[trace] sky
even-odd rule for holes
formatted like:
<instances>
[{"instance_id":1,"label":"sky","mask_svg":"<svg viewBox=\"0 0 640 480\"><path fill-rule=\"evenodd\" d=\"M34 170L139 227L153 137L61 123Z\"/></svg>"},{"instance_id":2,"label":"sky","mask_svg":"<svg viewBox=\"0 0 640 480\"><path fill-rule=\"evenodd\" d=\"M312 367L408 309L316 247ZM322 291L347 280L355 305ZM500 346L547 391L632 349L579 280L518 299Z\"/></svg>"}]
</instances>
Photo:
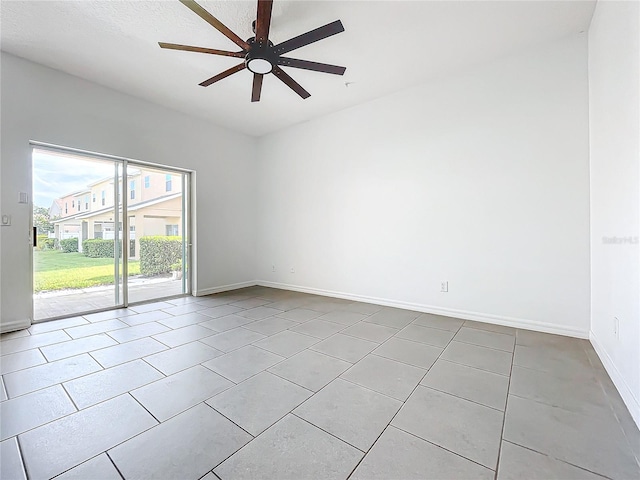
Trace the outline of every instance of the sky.
<instances>
[{"instance_id":1,"label":"sky","mask_svg":"<svg viewBox=\"0 0 640 480\"><path fill-rule=\"evenodd\" d=\"M101 179L114 176L114 166L113 162L92 159L86 160L79 157L56 152L34 149L33 154L33 197L34 205L49 208L55 199L80 190L86 189L89 184Z\"/></svg>"}]
</instances>

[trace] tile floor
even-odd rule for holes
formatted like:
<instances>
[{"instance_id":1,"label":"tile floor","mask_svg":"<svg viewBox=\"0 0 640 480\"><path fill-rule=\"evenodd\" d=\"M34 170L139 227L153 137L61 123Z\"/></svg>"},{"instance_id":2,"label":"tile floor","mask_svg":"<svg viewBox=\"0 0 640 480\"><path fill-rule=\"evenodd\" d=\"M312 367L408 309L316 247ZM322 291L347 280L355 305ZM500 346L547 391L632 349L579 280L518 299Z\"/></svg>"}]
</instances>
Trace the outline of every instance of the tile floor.
<instances>
[{"instance_id":1,"label":"tile floor","mask_svg":"<svg viewBox=\"0 0 640 480\"><path fill-rule=\"evenodd\" d=\"M195 479L476 479L640 479L640 434L588 341L264 287L253 287L207 297L188 297L33 325L29 330L5 334L0 341L1 478L6 479L118 479L122 478Z\"/></svg>"}]
</instances>

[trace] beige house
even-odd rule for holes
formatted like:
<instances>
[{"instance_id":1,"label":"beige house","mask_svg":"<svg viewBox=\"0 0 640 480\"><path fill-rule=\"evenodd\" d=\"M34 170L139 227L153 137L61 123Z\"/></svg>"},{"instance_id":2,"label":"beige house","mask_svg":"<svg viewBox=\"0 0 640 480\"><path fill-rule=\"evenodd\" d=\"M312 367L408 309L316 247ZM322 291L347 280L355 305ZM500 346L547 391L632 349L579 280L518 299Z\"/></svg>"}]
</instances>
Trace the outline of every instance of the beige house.
<instances>
[{"instance_id":1,"label":"beige house","mask_svg":"<svg viewBox=\"0 0 640 480\"><path fill-rule=\"evenodd\" d=\"M127 213L129 220L129 258L139 258L139 238L146 236L163 236L182 235L182 187L180 174L161 173L154 170L136 169L129 169L125 193L127 197ZM114 178L109 177L90 184L85 189L65 195L53 202L59 206L60 218L54 220L54 233L56 239L78 238L78 249L82 252L82 242L87 239L116 239ZM118 238L122 239L122 201L118 207L119 217ZM118 183L118 197L123 191L121 178Z\"/></svg>"}]
</instances>

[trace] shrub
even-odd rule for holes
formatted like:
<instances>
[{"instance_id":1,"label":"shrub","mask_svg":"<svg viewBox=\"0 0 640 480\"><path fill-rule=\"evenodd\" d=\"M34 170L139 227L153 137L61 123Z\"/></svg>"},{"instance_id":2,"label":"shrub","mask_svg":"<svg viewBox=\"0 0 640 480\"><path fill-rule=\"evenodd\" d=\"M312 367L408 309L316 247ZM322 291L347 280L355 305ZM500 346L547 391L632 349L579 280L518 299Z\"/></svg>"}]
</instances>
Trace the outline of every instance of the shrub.
<instances>
[{"instance_id":1,"label":"shrub","mask_svg":"<svg viewBox=\"0 0 640 480\"><path fill-rule=\"evenodd\" d=\"M53 249L57 247L57 242L55 238L50 238L45 234L38 234L37 237L37 246L38 250L49 250Z\"/></svg>"},{"instance_id":2,"label":"shrub","mask_svg":"<svg viewBox=\"0 0 640 480\"><path fill-rule=\"evenodd\" d=\"M78 251L78 239L76 238L70 238L68 239L64 239L59 241L60 249L65 253L79 252Z\"/></svg>"},{"instance_id":3,"label":"shrub","mask_svg":"<svg viewBox=\"0 0 640 480\"><path fill-rule=\"evenodd\" d=\"M115 244L114 240L94 239L83 240L83 252L85 256L92 258L114 258L114 248ZM119 247L120 258L122 255L122 242L119 240Z\"/></svg>"},{"instance_id":4,"label":"shrub","mask_svg":"<svg viewBox=\"0 0 640 480\"><path fill-rule=\"evenodd\" d=\"M172 272L172 265L178 262L182 257L182 238L178 236L147 236L140 238L140 271L142 275L149 276Z\"/></svg>"},{"instance_id":5,"label":"shrub","mask_svg":"<svg viewBox=\"0 0 640 480\"><path fill-rule=\"evenodd\" d=\"M53 238L46 238L43 242L42 246L41 248L45 250L52 250L56 248L57 248L57 239Z\"/></svg>"},{"instance_id":6,"label":"shrub","mask_svg":"<svg viewBox=\"0 0 640 480\"><path fill-rule=\"evenodd\" d=\"M47 235L45 234L38 234L36 238L36 245L39 250L41 250L45 248L45 242L47 239Z\"/></svg>"}]
</instances>

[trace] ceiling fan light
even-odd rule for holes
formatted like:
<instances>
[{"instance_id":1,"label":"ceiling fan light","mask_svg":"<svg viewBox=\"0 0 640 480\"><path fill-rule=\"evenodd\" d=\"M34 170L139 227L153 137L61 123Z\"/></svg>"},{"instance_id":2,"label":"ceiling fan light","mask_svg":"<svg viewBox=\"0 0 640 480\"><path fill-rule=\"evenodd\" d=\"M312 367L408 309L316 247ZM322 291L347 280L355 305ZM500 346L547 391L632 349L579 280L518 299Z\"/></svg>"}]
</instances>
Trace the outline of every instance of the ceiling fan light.
<instances>
[{"instance_id":1,"label":"ceiling fan light","mask_svg":"<svg viewBox=\"0 0 640 480\"><path fill-rule=\"evenodd\" d=\"M246 65L249 70L253 73L260 74L269 74L272 70L273 66L268 60L261 58L252 58L247 60Z\"/></svg>"}]
</instances>

